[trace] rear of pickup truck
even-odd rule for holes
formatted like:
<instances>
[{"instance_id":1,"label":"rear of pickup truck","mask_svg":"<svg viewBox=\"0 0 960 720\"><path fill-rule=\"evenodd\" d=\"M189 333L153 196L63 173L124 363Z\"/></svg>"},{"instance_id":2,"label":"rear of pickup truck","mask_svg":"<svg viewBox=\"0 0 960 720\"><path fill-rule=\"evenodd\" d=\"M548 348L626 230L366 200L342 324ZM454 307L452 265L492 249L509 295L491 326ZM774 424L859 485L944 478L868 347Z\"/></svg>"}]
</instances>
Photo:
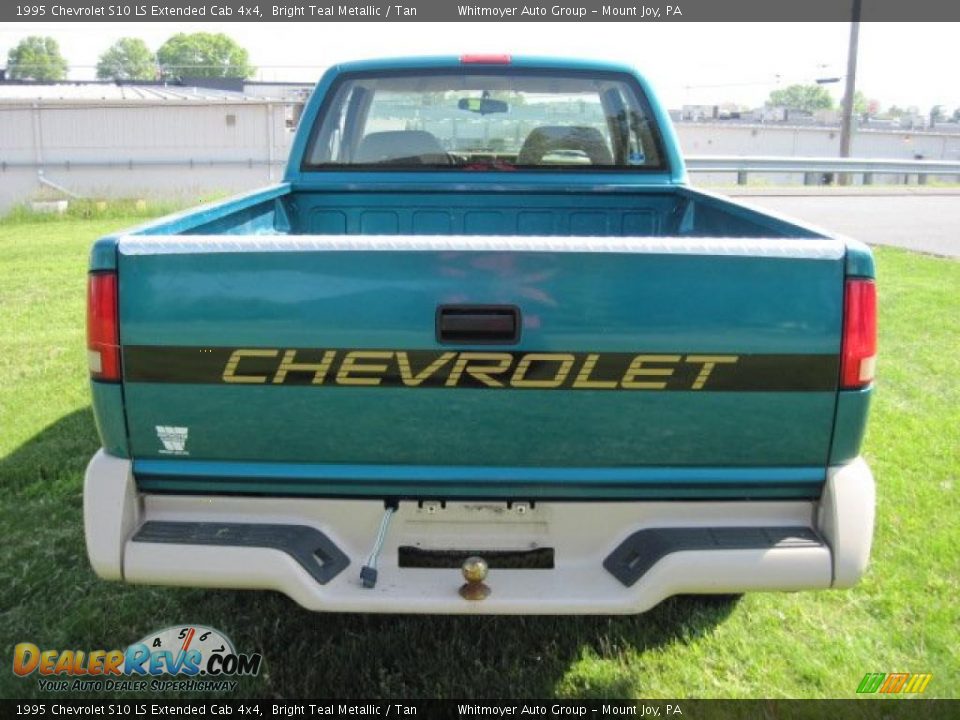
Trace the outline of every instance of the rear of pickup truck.
<instances>
[{"instance_id":1,"label":"rear of pickup truck","mask_svg":"<svg viewBox=\"0 0 960 720\"><path fill-rule=\"evenodd\" d=\"M85 484L85 519L89 557L98 575L130 582L280 590L310 609L344 611L499 613L627 613L644 611L672 594L848 587L857 581L868 560L873 524L874 482L859 453L872 388L876 313L873 260L865 246L689 188L669 122L641 78L614 67L484 58L460 63L441 60L337 67L323 79L306 111L284 184L98 241L91 258L88 339L94 408L104 448L91 460ZM421 129L386 130L418 91L429 108L446 103L469 115L450 141L439 122ZM490 565L485 599L469 601L459 593L461 563L473 555ZM500 143L462 138L500 127L486 116L497 113L519 117ZM568 108L581 119L557 121ZM551 122L536 124L542 105Z\"/></svg>"}]
</instances>

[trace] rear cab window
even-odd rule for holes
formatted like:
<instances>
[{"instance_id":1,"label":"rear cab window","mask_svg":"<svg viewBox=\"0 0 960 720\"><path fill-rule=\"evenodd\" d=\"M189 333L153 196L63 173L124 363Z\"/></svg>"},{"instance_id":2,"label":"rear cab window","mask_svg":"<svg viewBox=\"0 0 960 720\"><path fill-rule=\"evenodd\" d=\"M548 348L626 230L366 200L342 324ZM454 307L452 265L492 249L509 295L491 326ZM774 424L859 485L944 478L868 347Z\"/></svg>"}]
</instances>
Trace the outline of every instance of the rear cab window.
<instances>
[{"instance_id":1,"label":"rear cab window","mask_svg":"<svg viewBox=\"0 0 960 720\"><path fill-rule=\"evenodd\" d=\"M332 87L313 127L302 170L374 169L383 170L488 170L499 171L549 169L645 171L666 169L660 136L640 86L630 75L612 72L561 74L541 70L512 68L508 71L487 69L343 74Z\"/></svg>"}]
</instances>

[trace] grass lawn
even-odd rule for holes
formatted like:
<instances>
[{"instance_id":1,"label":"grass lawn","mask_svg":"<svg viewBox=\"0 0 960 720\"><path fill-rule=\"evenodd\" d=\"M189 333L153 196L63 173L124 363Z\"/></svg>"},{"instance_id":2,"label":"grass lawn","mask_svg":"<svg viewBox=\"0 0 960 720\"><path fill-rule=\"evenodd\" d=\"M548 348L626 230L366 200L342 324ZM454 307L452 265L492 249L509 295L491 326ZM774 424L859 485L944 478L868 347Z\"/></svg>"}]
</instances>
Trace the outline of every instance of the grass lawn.
<instances>
[{"instance_id":1,"label":"grass lawn","mask_svg":"<svg viewBox=\"0 0 960 720\"><path fill-rule=\"evenodd\" d=\"M0 659L10 669L13 644L27 640L46 648L91 650L121 647L161 627L183 623L207 624L226 632L242 652L262 651L266 667L259 677L241 682L240 695L276 697L613 697L851 697L865 672L933 672L926 696L960 697L957 652L960 616L960 263L892 249L878 249L882 317L880 381L865 451L878 480L879 504L873 561L865 580L853 591L748 595L738 602L675 597L645 615L623 618L470 618L310 614L277 593L135 587L101 581L90 571L84 551L81 512L83 467L98 445L87 396L83 324L86 254L93 238L139 220L132 217L0 221L0 531ZM43 696L34 679L19 680L8 670L0 671L0 697Z\"/></svg>"}]
</instances>

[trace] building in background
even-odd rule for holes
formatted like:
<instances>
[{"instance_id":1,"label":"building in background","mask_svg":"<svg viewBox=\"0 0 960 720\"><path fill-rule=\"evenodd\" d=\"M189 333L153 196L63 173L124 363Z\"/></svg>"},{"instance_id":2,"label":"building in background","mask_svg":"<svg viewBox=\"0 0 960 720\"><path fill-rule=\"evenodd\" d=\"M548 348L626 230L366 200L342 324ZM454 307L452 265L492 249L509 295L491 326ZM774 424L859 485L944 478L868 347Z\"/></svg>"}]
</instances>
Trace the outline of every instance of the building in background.
<instances>
[{"instance_id":1,"label":"building in background","mask_svg":"<svg viewBox=\"0 0 960 720\"><path fill-rule=\"evenodd\" d=\"M169 83L82 82L51 84L0 80L0 211L36 197L140 197L190 200L254 188L280 179L303 105L312 91L313 83L252 82L243 80L206 78ZM793 113L779 107L749 111L726 105L706 105L672 110L683 149L687 155L838 157L839 128L832 116ZM933 129L924 127L925 118L907 115L895 121L873 120L861 125L853 137L853 157L942 160L960 161L960 126L940 120ZM695 175L699 183L731 183L732 175ZM765 177L768 183L801 182L801 174ZM878 177L876 182L898 182L897 176Z\"/></svg>"},{"instance_id":2,"label":"building in background","mask_svg":"<svg viewBox=\"0 0 960 720\"><path fill-rule=\"evenodd\" d=\"M0 84L0 210L37 196L62 195L84 197L160 197L188 200L216 193L233 193L280 179L299 113L313 86L309 84L253 83L228 84L205 78L203 84L117 83L103 82L48 84L8 81Z\"/></svg>"}]
</instances>

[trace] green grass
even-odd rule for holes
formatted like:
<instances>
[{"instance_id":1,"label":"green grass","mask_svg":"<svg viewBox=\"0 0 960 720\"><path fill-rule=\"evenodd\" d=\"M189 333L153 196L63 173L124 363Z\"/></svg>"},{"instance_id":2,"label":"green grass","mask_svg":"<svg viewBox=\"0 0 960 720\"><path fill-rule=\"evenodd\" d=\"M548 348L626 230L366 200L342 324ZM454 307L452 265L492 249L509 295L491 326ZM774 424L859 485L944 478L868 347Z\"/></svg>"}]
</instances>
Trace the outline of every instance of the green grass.
<instances>
[{"instance_id":1,"label":"green grass","mask_svg":"<svg viewBox=\"0 0 960 720\"><path fill-rule=\"evenodd\" d=\"M97 649L123 646L163 626L189 622L215 626L230 635L241 650L263 652L266 671L240 685L241 694L276 697L370 696L389 697L537 696L588 697L851 697L865 671L933 672L927 696L960 696L957 658L960 577L960 460L960 263L884 248L877 250L882 308L880 381L865 451L878 480L879 508L873 560L865 580L853 591L749 595L739 601L672 598L646 615L624 618L485 618L375 616L312 614L276 593L136 587L100 581L90 572L84 552L81 517L83 466L98 446L87 396L83 330L85 262L94 237L140 220L136 217L33 219L26 216L0 223L0 524L0 661L10 666L13 644L29 640L45 648ZM0 670L0 696L39 696L35 679L22 680Z\"/></svg>"},{"instance_id":2,"label":"green grass","mask_svg":"<svg viewBox=\"0 0 960 720\"><path fill-rule=\"evenodd\" d=\"M178 211L196 203L185 201L153 201L128 199L95 200L81 199L71 199L64 213L34 211L27 203L15 206L0 219L0 225L7 227L23 224L61 223L66 220L78 220L82 219L99 221L108 220L139 223L158 216ZM197 203L220 199L220 194L196 199Z\"/></svg>"}]
</instances>

